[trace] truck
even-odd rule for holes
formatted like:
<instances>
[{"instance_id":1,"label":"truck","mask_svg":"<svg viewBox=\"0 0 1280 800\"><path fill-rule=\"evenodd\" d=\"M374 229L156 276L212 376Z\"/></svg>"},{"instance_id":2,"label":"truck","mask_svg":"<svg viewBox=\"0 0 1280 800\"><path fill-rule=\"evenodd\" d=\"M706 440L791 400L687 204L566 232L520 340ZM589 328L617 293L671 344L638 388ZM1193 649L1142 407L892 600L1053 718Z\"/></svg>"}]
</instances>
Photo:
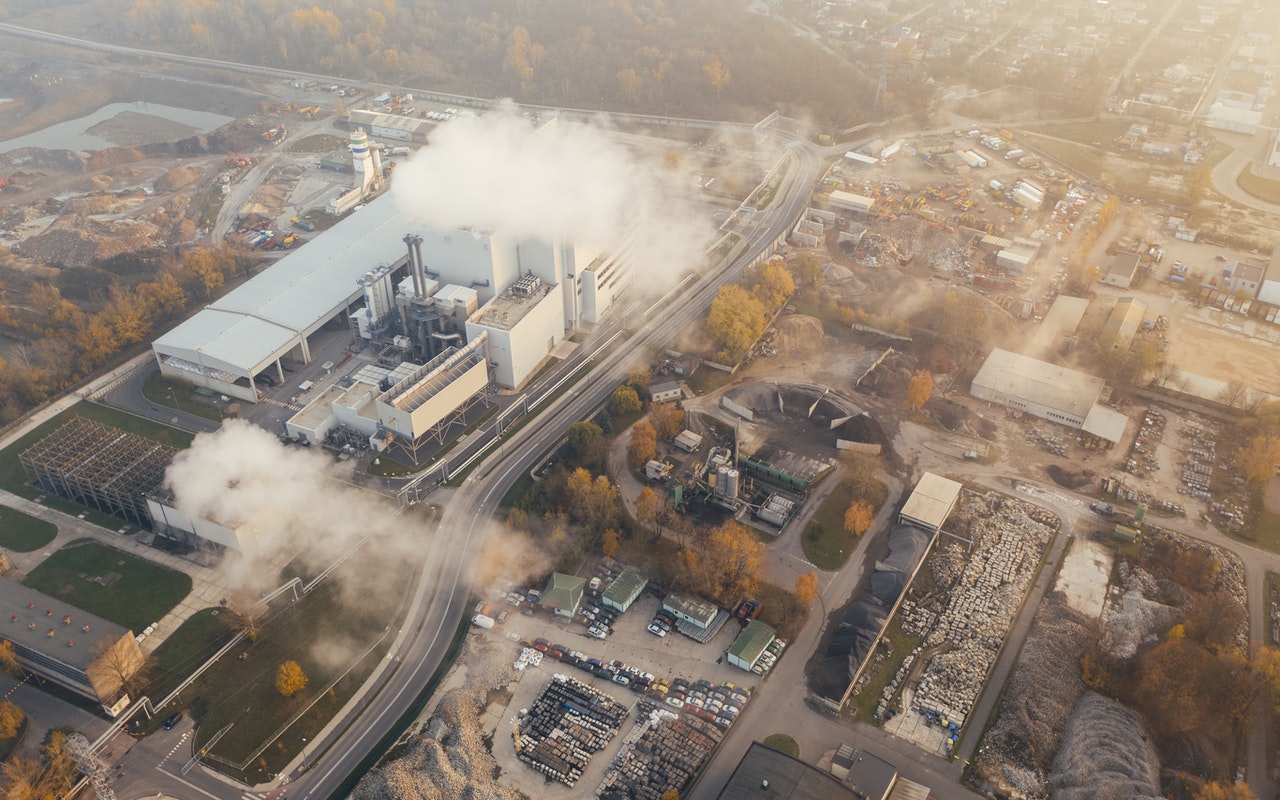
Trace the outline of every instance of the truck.
<instances>
[{"instance_id":1,"label":"truck","mask_svg":"<svg viewBox=\"0 0 1280 800\"><path fill-rule=\"evenodd\" d=\"M1022 157L1025 154L1023 150L1014 148L1008 151L1005 155L1005 160L1015 160Z\"/></svg>"},{"instance_id":2,"label":"truck","mask_svg":"<svg viewBox=\"0 0 1280 800\"><path fill-rule=\"evenodd\" d=\"M493 628L496 624L493 618L483 614L476 614L472 619L472 625L482 629L489 630Z\"/></svg>"},{"instance_id":3,"label":"truck","mask_svg":"<svg viewBox=\"0 0 1280 800\"><path fill-rule=\"evenodd\" d=\"M308 232L313 232L315 229L315 224L307 220L296 217L292 219L291 224L296 228Z\"/></svg>"}]
</instances>

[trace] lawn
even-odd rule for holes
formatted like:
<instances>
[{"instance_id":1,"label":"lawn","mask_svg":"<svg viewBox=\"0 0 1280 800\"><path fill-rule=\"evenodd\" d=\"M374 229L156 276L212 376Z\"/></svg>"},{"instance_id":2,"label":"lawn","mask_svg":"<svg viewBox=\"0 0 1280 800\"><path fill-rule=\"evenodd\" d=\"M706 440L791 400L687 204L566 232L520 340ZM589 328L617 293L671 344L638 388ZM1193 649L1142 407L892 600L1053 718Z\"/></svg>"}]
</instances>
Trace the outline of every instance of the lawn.
<instances>
[{"instance_id":1,"label":"lawn","mask_svg":"<svg viewBox=\"0 0 1280 800\"><path fill-rule=\"evenodd\" d=\"M205 609L193 615L165 640L155 652L148 690L150 696L157 698L164 697L227 642L235 634L231 616L223 609Z\"/></svg>"},{"instance_id":2,"label":"lawn","mask_svg":"<svg viewBox=\"0 0 1280 800\"><path fill-rule=\"evenodd\" d=\"M83 538L69 544L44 561L27 576L23 584L137 632L158 621L191 592L192 580L186 574L157 565L132 555Z\"/></svg>"},{"instance_id":3,"label":"lawn","mask_svg":"<svg viewBox=\"0 0 1280 800\"><path fill-rule=\"evenodd\" d=\"M0 547L17 552L31 552L39 549L54 540L57 534L56 525L6 506L0 506Z\"/></svg>"},{"instance_id":4,"label":"lawn","mask_svg":"<svg viewBox=\"0 0 1280 800\"><path fill-rule=\"evenodd\" d=\"M800 754L800 747L794 738L786 734L771 734L763 740L763 745L798 758Z\"/></svg>"},{"instance_id":5,"label":"lawn","mask_svg":"<svg viewBox=\"0 0 1280 800\"><path fill-rule=\"evenodd\" d=\"M843 480L825 499L806 526L802 536L802 547L806 557L819 568L826 570L837 570L842 568L856 547L858 537L847 532L844 527L844 513L857 498L852 483ZM883 483L878 482L872 497L863 498L870 502L877 512L887 497L888 489Z\"/></svg>"},{"instance_id":6,"label":"lawn","mask_svg":"<svg viewBox=\"0 0 1280 800\"><path fill-rule=\"evenodd\" d=\"M181 449L189 447L194 434L106 406L89 402L80 402L37 427L0 452L0 488L31 500L42 494L29 484L17 456L76 415L133 433L148 437Z\"/></svg>"},{"instance_id":7,"label":"lawn","mask_svg":"<svg viewBox=\"0 0 1280 800\"><path fill-rule=\"evenodd\" d=\"M1246 166L1236 178L1237 185L1248 194L1258 199L1271 203L1280 204L1280 181L1258 177Z\"/></svg>"},{"instance_id":8,"label":"lawn","mask_svg":"<svg viewBox=\"0 0 1280 800\"><path fill-rule=\"evenodd\" d=\"M385 635L403 611L404 594L413 571L407 565L379 580L385 602L351 603L350 593L343 594L341 580L358 580L357 571L365 566L354 558L297 604L283 600L261 620L256 642L244 641L243 655L230 654L212 667L184 692L182 699L200 725L196 743L202 746L221 730L234 722L234 727L210 750L222 770L254 784L281 767L297 752L301 736L313 736L354 693L384 655L393 637ZM281 696L274 685L278 666L286 660L297 660L309 680L305 689L287 699ZM209 629L193 631L184 650L213 647L216 627L209 623ZM279 736L296 716L303 713L314 700L317 704L283 739ZM181 661L181 651L174 651L173 662Z\"/></svg>"},{"instance_id":9,"label":"lawn","mask_svg":"<svg viewBox=\"0 0 1280 800\"><path fill-rule=\"evenodd\" d=\"M892 648L892 654L873 667L869 665L870 674L866 676L868 680L859 693L851 697L849 705L859 720L873 724L880 724L873 717L885 687L898 671L907 655L920 644L921 640L902 631L896 616L887 627L883 640L889 642Z\"/></svg>"},{"instance_id":10,"label":"lawn","mask_svg":"<svg viewBox=\"0 0 1280 800\"><path fill-rule=\"evenodd\" d=\"M292 152L307 153L326 153L337 149L346 143L346 140L329 134L314 134L293 142L289 148Z\"/></svg>"}]
</instances>

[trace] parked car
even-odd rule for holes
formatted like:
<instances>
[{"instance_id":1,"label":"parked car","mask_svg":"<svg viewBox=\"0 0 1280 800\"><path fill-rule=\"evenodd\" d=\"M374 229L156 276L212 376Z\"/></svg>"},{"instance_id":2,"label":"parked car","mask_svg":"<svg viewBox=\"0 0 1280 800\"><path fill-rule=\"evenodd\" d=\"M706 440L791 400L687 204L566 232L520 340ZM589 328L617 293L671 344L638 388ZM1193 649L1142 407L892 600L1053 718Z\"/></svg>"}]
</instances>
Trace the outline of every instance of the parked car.
<instances>
[{"instance_id":1,"label":"parked car","mask_svg":"<svg viewBox=\"0 0 1280 800\"><path fill-rule=\"evenodd\" d=\"M533 649L545 653L549 650L549 643L546 639L540 638L535 638L533 645Z\"/></svg>"},{"instance_id":2,"label":"parked car","mask_svg":"<svg viewBox=\"0 0 1280 800\"><path fill-rule=\"evenodd\" d=\"M661 638L667 636L667 631L662 628L658 623L654 622L649 624L647 627L648 632Z\"/></svg>"},{"instance_id":3,"label":"parked car","mask_svg":"<svg viewBox=\"0 0 1280 800\"><path fill-rule=\"evenodd\" d=\"M630 685L630 677L624 674L618 673L612 676L611 679L614 683L625 686Z\"/></svg>"},{"instance_id":4,"label":"parked car","mask_svg":"<svg viewBox=\"0 0 1280 800\"><path fill-rule=\"evenodd\" d=\"M177 711L166 718L163 724L163 728L166 730L170 730L182 720L184 716L183 711Z\"/></svg>"}]
</instances>

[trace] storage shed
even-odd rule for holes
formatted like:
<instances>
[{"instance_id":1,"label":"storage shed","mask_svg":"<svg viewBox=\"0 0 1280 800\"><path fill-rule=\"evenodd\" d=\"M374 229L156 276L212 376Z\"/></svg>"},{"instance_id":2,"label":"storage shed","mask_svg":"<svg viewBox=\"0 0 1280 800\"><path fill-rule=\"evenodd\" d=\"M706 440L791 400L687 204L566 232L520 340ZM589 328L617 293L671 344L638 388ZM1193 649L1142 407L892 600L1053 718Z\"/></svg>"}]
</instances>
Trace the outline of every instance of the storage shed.
<instances>
[{"instance_id":1,"label":"storage shed","mask_svg":"<svg viewBox=\"0 0 1280 800\"><path fill-rule=\"evenodd\" d=\"M899 515L899 521L919 526L930 532L937 532L942 526L958 500L962 485L958 482L927 472L923 474Z\"/></svg>"},{"instance_id":2,"label":"storage shed","mask_svg":"<svg viewBox=\"0 0 1280 800\"><path fill-rule=\"evenodd\" d=\"M774 641L776 634L774 629L759 620L753 620L744 628L729 649L728 654L728 660L730 664L746 671L750 671L770 644Z\"/></svg>"},{"instance_id":3,"label":"storage shed","mask_svg":"<svg viewBox=\"0 0 1280 800\"><path fill-rule=\"evenodd\" d=\"M648 583L648 579L633 567L627 567L618 577L613 580L602 595L602 599L604 606L623 612L627 611L635 600L642 594Z\"/></svg>"}]
</instances>

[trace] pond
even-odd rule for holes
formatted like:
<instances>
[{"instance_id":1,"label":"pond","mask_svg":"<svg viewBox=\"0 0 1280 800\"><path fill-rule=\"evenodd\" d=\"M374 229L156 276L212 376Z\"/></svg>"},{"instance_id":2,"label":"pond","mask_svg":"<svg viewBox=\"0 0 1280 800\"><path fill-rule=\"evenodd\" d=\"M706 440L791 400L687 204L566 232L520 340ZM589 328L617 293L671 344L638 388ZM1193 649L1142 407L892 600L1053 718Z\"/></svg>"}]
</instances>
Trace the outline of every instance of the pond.
<instances>
[{"instance_id":1,"label":"pond","mask_svg":"<svg viewBox=\"0 0 1280 800\"><path fill-rule=\"evenodd\" d=\"M112 147L117 143L86 132L91 128L127 112L166 119L193 129L193 133L206 133L232 121L232 117L219 114L139 101L139 102L109 104L88 115L53 125L31 134L0 142L0 154L25 147L94 151Z\"/></svg>"}]
</instances>

